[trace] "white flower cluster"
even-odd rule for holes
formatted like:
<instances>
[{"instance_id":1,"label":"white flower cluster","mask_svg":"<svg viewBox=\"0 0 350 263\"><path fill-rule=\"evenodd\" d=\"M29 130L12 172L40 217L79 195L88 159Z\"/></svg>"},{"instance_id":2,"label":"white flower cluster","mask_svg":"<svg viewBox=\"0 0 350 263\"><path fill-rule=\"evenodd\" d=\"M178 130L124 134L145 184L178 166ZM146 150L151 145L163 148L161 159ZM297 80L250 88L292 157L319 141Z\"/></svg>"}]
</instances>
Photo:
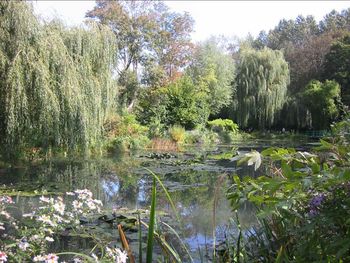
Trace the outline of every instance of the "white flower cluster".
<instances>
[{"instance_id":1,"label":"white flower cluster","mask_svg":"<svg viewBox=\"0 0 350 263\"><path fill-rule=\"evenodd\" d=\"M94 212L100 213L103 205L101 201L96 199L94 199L93 200L91 191L87 190L88 189L85 189L81 190L77 190L73 192L68 192L67 195L71 195L76 197L77 199L72 202L73 213L78 214L81 216L84 215Z\"/></svg>"},{"instance_id":2,"label":"white flower cluster","mask_svg":"<svg viewBox=\"0 0 350 263\"><path fill-rule=\"evenodd\" d=\"M118 248L112 248L106 247L106 250L107 256L113 260L113 262L118 263L126 263L127 257L127 253L126 251L122 251Z\"/></svg>"},{"instance_id":3,"label":"white flower cluster","mask_svg":"<svg viewBox=\"0 0 350 263\"><path fill-rule=\"evenodd\" d=\"M38 262L53 263L58 263L58 258L59 258L56 254L50 253L52 254L44 255L35 256L33 259L34 262Z\"/></svg>"},{"instance_id":4,"label":"white flower cluster","mask_svg":"<svg viewBox=\"0 0 350 263\"><path fill-rule=\"evenodd\" d=\"M12 216L6 210L6 206L13 203L11 197L4 196L0 196L0 220L4 218L6 222L13 222L9 225L0 221L0 243L1 245L1 238L6 238L15 242L15 246L1 247L5 249L0 252L0 263L5 263L9 259L16 258L21 255L24 263L28 260L35 262L48 263L58 263L59 257L54 253L37 255L34 258L30 255L36 255L38 252L45 253L49 243L54 241L54 234L59 233L67 228L81 227L79 219L84 216L94 213L100 213L103 203L99 200L93 199L92 194L89 190L85 189L66 193L69 196L74 196L72 202L64 202L63 197L40 197L40 206L32 212L27 214L23 214L23 217L28 218L35 224L34 228L29 229L26 227L20 229ZM106 258L109 262L122 263L126 263L127 257L127 253L117 248L112 248L106 247L106 253L103 253L103 258L99 259L96 255L90 255L98 262L105 262ZM2 232L7 225L14 227L17 233L10 236ZM82 262L79 258L75 258L73 262Z\"/></svg>"},{"instance_id":5,"label":"white flower cluster","mask_svg":"<svg viewBox=\"0 0 350 263\"><path fill-rule=\"evenodd\" d=\"M5 230L5 223L1 221L2 218L4 218L6 222L10 222L11 221L15 223L13 226L17 227L15 221L11 219L13 218L11 216L6 210L6 206L14 203L11 197L7 196L0 196L0 230Z\"/></svg>"}]
</instances>

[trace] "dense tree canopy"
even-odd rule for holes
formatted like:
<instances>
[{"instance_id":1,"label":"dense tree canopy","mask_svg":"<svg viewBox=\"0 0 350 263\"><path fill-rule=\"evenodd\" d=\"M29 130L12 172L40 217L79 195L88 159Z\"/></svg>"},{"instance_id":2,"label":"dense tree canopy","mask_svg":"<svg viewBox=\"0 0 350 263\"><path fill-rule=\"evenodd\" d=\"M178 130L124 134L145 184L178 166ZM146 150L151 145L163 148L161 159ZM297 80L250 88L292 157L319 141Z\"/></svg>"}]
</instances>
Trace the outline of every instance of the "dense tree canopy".
<instances>
[{"instance_id":1,"label":"dense tree canopy","mask_svg":"<svg viewBox=\"0 0 350 263\"><path fill-rule=\"evenodd\" d=\"M303 95L303 99L306 106L310 111L312 116L312 124L314 128L319 129L323 129L328 128L330 122L334 120L338 117L339 113L339 109L337 103L340 96L340 87L338 83L334 81L328 81L328 80L323 83L316 80L312 80L306 87Z\"/></svg>"},{"instance_id":2,"label":"dense tree canopy","mask_svg":"<svg viewBox=\"0 0 350 263\"><path fill-rule=\"evenodd\" d=\"M189 130L199 125L204 125L208 119L210 112L208 101L208 94L201 86L195 85L190 77L186 75L164 87L145 91L139 103L139 111L138 115L141 122L145 124L147 123L156 122L168 126L176 124L181 125Z\"/></svg>"},{"instance_id":3,"label":"dense tree canopy","mask_svg":"<svg viewBox=\"0 0 350 263\"><path fill-rule=\"evenodd\" d=\"M195 85L201 86L204 91L208 94L208 102L211 114L216 114L225 106L229 105L232 99L233 87L234 89L233 83L235 76L235 67L233 59L229 55L224 53L220 48L217 40L213 38L202 43L196 47L192 61L186 73L191 76Z\"/></svg>"},{"instance_id":4,"label":"dense tree canopy","mask_svg":"<svg viewBox=\"0 0 350 263\"><path fill-rule=\"evenodd\" d=\"M24 147L39 147L48 148L52 146L58 146L68 150L97 145L102 133L102 125L113 109L117 89L112 77L112 70L115 65L115 55L116 51L115 38L107 28L90 24L87 29L74 28L66 29L57 22L41 25L34 16L30 6L24 2L6 1L0 3L0 140L1 149L7 149L3 154L10 157L17 153Z\"/></svg>"},{"instance_id":5,"label":"dense tree canopy","mask_svg":"<svg viewBox=\"0 0 350 263\"><path fill-rule=\"evenodd\" d=\"M258 50L248 48L240 51L240 61L237 68L237 91L236 95L237 103L236 117L239 124L243 127L247 127L266 128L271 127L274 122L276 114L282 109L287 93L287 87L289 83L289 68L280 51L276 51L266 48Z\"/></svg>"},{"instance_id":6,"label":"dense tree canopy","mask_svg":"<svg viewBox=\"0 0 350 263\"><path fill-rule=\"evenodd\" d=\"M333 79L337 81L341 86L342 99L344 103L348 106L350 106L350 35L348 35L343 38L332 45L329 52L326 56L325 68L324 75L323 75L325 79Z\"/></svg>"}]
</instances>

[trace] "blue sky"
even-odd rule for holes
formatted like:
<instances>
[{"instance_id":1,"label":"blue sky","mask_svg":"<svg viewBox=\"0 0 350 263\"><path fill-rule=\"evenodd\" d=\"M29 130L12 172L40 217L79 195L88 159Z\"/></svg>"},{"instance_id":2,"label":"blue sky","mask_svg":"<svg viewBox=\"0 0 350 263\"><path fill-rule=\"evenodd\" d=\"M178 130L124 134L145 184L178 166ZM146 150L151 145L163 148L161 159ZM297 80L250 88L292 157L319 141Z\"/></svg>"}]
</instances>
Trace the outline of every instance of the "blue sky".
<instances>
[{"instance_id":1,"label":"blue sky","mask_svg":"<svg viewBox=\"0 0 350 263\"><path fill-rule=\"evenodd\" d=\"M195 41L201 41L213 35L224 35L228 37L236 36L242 38L246 36L249 31L254 37L262 30L268 30L273 28L282 18L293 19L300 15L314 15L317 21L321 20L323 17L333 9L340 11L344 9L350 8L350 1L166 1L166 3L173 11L188 11L195 20L195 31L192 36ZM92 9L95 4L95 1L34 1L33 3L35 12L45 18L49 19L55 16L61 17L68 25L76 25L82 22L87 11Z\"/></svg>"}]
</instances>

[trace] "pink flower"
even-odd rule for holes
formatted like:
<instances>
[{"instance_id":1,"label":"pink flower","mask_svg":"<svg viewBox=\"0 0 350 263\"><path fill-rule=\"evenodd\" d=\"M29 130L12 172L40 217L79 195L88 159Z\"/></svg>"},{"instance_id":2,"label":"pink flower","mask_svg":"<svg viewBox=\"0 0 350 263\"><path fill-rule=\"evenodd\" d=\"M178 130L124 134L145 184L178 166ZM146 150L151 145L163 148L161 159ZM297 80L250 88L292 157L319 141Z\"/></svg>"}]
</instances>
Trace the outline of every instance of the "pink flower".
<instances>
[{"instance_id":1,"label":"pink flower","mask_svg":"<svg viewBox=\"0 0 350 263\"><path fill-rule=\"evenodd\" d=\"M0 251L0 263L3 263L7 261L7 254L4 252Z\"/></svg>"}]
</instances>

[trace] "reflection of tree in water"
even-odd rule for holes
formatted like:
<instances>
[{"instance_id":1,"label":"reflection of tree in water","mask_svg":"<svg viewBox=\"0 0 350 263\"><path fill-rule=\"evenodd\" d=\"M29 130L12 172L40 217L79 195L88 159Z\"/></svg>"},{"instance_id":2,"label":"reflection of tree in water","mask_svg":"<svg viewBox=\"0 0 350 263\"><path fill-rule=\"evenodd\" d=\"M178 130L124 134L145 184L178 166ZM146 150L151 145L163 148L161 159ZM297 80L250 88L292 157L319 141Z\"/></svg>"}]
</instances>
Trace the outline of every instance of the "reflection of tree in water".
<instances>
[{"instance_id":1,"label":"reflection of tree in water","mask_svg":"<svg viewBox=\"0 0 350 263\"><path fill-rule=\"evenodd\" d=\"M157 209L160 219L172 226L189 245L194 252L198 247L212 249L213 212L215 192L218 200L216 210L216 234L219 244L224 235L237 237L237 227L229 224L229 219L235 216L232 212L225 195L228 187L232 184L232 177L234 173L238 174L240 177L261 175L269 172L263 165L255 173L253 167L242 165L237 172L228 172L223 175L224 179L216 192L215 188L222 174L221 170L232 171L225 168L234 168L237 163L226 160L215 161L204 158L187 157L158 161L149 158L146 163L144 159L131 156L124 156L118 159L113 158L85 161L81 160L71 161L54 161L16 169L8 169L0 175L0 184L8 184L12 183L14 188L18 187L25 190L47 190L51 192L62 192L86 188L92 191L95 197L101 200L109 207L127 207L132 209L139 208L148 209L150 205L152 178L142 167L148 167L152 170L158 169L157 173L168 190L175 205L183 221L183 232L176 222L175 217L165 194L159 185L157 193ZM255 224L255 213L253 207L248 203L238 213L241 224L244 228L248 228ZM34 206L38 206L38 197L34 198L19 198L16 202L20 211L24 212ZM180 247L177 241L173 241L175 247ZM163 217L161 211L168 213Z\"/></svg>"}]
</instances>

